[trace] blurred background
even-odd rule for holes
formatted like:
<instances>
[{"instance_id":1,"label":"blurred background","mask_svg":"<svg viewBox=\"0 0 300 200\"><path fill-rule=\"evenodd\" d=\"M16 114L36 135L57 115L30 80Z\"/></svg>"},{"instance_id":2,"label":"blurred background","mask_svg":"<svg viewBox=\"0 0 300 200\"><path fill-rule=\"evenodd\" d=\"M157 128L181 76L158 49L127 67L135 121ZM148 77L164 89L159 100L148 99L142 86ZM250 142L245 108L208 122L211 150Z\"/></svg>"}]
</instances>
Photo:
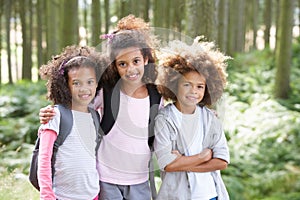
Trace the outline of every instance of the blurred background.
<instances>
[{"instance_id":1,"label":"blurred background","mask_svg":"<svg viewBox=\"0 0 300 200\"><path fill-rule=\"evenodd\" d=\"M163 45L172 40L177 39L190 42L198 35L203 40L215 42L221 51L232 57L228 64L228 85L221 101L215 106L223 123L231 154L231 162L228 168L222 172L223 178L232 199L247 200L261 199L266 200L300 200L300 36L300 0L99 0L0 0L0 160L0 200L39 199L39 193L28 183L28 171L31 154L39 125L38 113L40 108L51 103L46 100L46 90L45 83L38 75L38 69L55 55L60 53L65 46L75 44L94 46L101 50L102 40L98 37L102 34L111 32L119 19L130 14L143 18L149 23L155 33L161 40ZM159 183L159 173L157 169L157 179Z\"/></svg>"}]
</instances>

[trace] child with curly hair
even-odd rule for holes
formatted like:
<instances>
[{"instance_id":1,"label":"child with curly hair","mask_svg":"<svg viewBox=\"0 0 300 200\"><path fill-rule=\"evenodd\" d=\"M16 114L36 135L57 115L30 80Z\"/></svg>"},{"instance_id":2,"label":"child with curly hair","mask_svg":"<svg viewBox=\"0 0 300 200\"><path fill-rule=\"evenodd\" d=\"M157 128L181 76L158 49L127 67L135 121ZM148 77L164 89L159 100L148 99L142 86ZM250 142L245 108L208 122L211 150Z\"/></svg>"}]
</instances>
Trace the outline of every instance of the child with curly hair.
<instances>
[{"instance_id":1,"label":"child with curly hair","mask_svg":"<svg viewBox=\"0 0 300 200\"><path fill-rule=\"evenodd\" d=\"M94 48L74 46L67 46L61 54L56 56L45 65L41 66L40 71L41 78L48 79L47 88L48 92L47 97L53 102L56 115L46 124L41 125L39 132L40 142L38 177L40 189L40 199L54 200L57 199L71 199L75 200L90 199L98 200L99 186L99 177L96 165L96 155L95 151L97 143L96 142L97 134L91 113L91 109L87 107L94 98L96 94L96 90L101 74L101 59L102 55L96 52ZM53 176L51 170L51 160L54 143L59 133L60 116L60 112L56 105L64 106L67 109L71 110L73 117L73 125L70 133L57 152L55 163L55 171Z\"/></svg>"},{"instance_id":2,"label":"child with curly hair","mask_svg":"<svg viewBox=\"0 0 300 200\"><path fill-rule=\"evenodd\" d=\"M158 79L158 89L164 98L172 102L159 112L155 120L155 137L154 146L159 166L162 171L162 183L157 199L176 199L180 200L195 199L220 200L229 199L225 186L221 178L220 171L226 168L229 162L229 152L226 139L220 122L214 113L207 107L214 104L222 96L223 90L226 84L225 61L229 58L215 49L213 43L205 42L195 43L190 45L177 41L172 41L168 47L162 50L159 59L161 68L160 69Z\"/></svg>"},{"instance_id":3,"label":"child with curly hair","mask_svg":"<svg viewBox=\"0 0 300 200\"><path fill-rule=\"evenodd\" d=\"M110 34L102 35L102 38L107 39L107 50L111 63L104 73L99 83L103 88L102 93L95 100L95 107L100 109L101 113L104 113L101 122L105 135L100 146L98 159L99 161L98 168L100 175L100 199L110 199L121 200L125 199L136 200L147 200L151 199L151 193L148 182L149 176L149 162L151 158L151 151L153 140L153 127L154 117L158 111L158 105L162 103L161 97L154 84L157 75L154 56L155 38L150 32L149 25L139 18L130 15L118 21L117 30Z\"/></svg>"}]
</instances>

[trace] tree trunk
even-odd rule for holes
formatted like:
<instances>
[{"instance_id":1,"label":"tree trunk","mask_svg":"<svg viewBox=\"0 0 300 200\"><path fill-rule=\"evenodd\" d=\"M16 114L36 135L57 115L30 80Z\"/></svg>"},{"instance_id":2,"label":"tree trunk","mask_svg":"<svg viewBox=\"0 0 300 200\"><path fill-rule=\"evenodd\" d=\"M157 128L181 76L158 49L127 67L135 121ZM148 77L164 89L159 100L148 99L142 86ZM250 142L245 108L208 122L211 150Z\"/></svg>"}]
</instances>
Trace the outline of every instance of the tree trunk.
<instances>
[{"instance_id":1,"label":"tree trunk","mask_svg":"<svg viewBox=\"0 0 300 200\"><path fill-rule=\"evenodd\" d=\"M100 0L92 0L92 4L91 9L92 9L91 13L92 17L92 28L91 32L92 36L91 42L92 46L95 46L99 44L100 42L99 36L101 35L101 11L100 13L101 8L101 4Z\"/></svg>"},{"instance_id":2,"label":"tree trunk","mask_svg":"<svg viewBox=\"0 0 300 200\"><path fill-rule=\"evenodd\" d=\"M32 53L32 42L31 44L32 38L32 26L33 28L32 19L32 1L30 0L21 0L19 1L20 5L20 12L22 31L22 35L23 41L22 45L23 49L22 74L22 80L32 80L32 71L31 73L32 67L32 57L31 59Z\"/></svg>"},{"instance_id":3,"label":"tree trunk","mask_svg":"<svg viewBox=\"0 0 300 200\"><path fill-rule=\"evenodd\" d=\"M228 38L228 27L229 11L228 13L229 5L229 0L221 0L220 2L219 0L218 11L218 32L217 43L221 51L226 51L227 42Z\"/></svg>"},{"instance_id":4,"label":"tree trunk","mask_svg":"<svg viewBox=\"0 0 300 200\"><path fill-rule=\"evenodd\" d=\"M238 0L237 5L237 12L238 12L237 16L234 16L237 18L236 31L235 52L243 52L245 48L245 29L246 31L245 22L245 1L243 0Z\"/></svg>"},{"instance_id":5,"label":"tree trunk","mask_svg":"<svg viewBox=\"0 0 300 200\"><path fill-rule=\"evenodd\" d=\"M78 17L78 1L72 0L74 1L64 0L63 9L63 18L62 23L63 21L62 28L62 47L64 47L70 45L78 44L79 40L79 36Z\"/></svg>"},{"instance_id":6,"label":"tree trunk","mask_svg":"<svg viewBox=\"0 0 300 200\"><path fill-rule=\"evenodd\" d=\"M130 9L133 9L131 8L130 7L130 2L128 1L120 0L120 12L119 19L120 19L128 15L129 13L130 15Z\"/></svg>"},{"instance_id":7,"label":"tree trunk","mask_svg":"<svg viewBox=\"0 0 300 200\"><path fill-rule=\"evenodd\" d=\"M2 1L0 3L0 29L1 31L3 27L2 26L2 20L3 16L4 4L6 2ZM2 64L1 59L0 60L0 87L1 89L2 81ZM2 44L2 34L0 34L0 58L3 58L2 57L2 53L1 53L2 51L2 47L3 49Z\"/></svg>"},{"instance_id":8,"label":"tree trunk","mask_svg":"<svg viewBox=\"0 0 300 200\"><path fill-rule=\"evenodd\" d=\"M290 87L289 83L290 79L290 72L292 52L292 40L293 18L294 9L293 4L294 0L279 0L281 9L279 18L278 29L278 48L276 52L275 63L276 68L275 87L275 97L284 99L288 98Z\"/></svg>"},{"instance_id":9,"label":"tree trunk","mask_svg":"<svg viewBox=\"0 0 300 200\"><path fill-rule=\"evenodd\" d=\"M236 6L238 2L237 0L229 0L229 16L228 33L228 39L227 50L227 54L232 56L235 52L236 51L235 46L235 39L237 36L237 32L236 28L237 24L237 17L236 17L238 13L237 12L237 6Z\"/></svg>"},{"instance_id":10,"label":"tree trunk","mask_svg":"<svg viewBox=\"0 0 300 200\"><path fill-rule=\"evenodd\" d=\"M259 17L258 19L259 13L259 4L258 0L253 0L252 5L252 9L253 9L251 14L252 18L252 25L253 35L253 39L252 48L255 49L257 48L256 43L258 27L258 21Z\"/></svg>"},{"instance_id":11,"label":"tree trunk","mask_svg":"<svg viewBox=\"0 0 300 200\"><path fill-rule=\"evenodd\" d=\"M14 72L17 81L21 76L20 73L20 69L23 69L20 66L20 59L17 58L20 58L18 51L19 47L19 45L22 49L22 44L20 46L18 41L19 40L19 36L17 31L13 31L15 32L14 37L14 44L12 45L16 46L12 49L14 49L14 54L15 60L13 64L12 65L14 66L12 71ZM13 7L12 6L12 11L13 13L11 15L12 18L17 19L19 18L19 8L18 3L15 3ZM13 20L15 21L11 22L11 28L13 23L13 26L14 30L18 30L19 25L20 25L18 21L17 20Z\"/></svg>"},{"instance_id":12,"label":"tree trunk","mask_svg":"<svg viewBox=\"0 0 300 200\"><path fill-rule=\"evenodd\" d=\"M60 12L60 7L62 2L58 0L52 0L50 1L46 1L46 14L45 18L46 22L46 33L47 51L46 56L47 60L51 58L51 56L55 55L56 54L61 50L61 46L60 42L62 39L60 36L60 30L61 20L59 20Z\"/></svg>"},{"instance_id":13,"label":"tree trunk","mask_svg":"<svg viewBox=\"0 0 300 200\"><path fill-rule=\"evenodd\" d=\"M12 1L8 0L5 1L5 6L6 30L6 40L7 48L6 46L7 54L7 55L8 79L9 84L13 84L12 75L12 70L11 57L11 53L10 36L10 23L11 13L12 5Z\"/></svg>"},{"instance_id":14,"label":"tree trunk","mask_svg":"<svg viewBox=\"0 0 300 200\"><path fill-rule=\"evenodd\" d=\"M280 5L280 0L276 0L275 5L276 13L275 11L276 15L275 17L276 19L276 26L275 41L275 56L276 54L279 41L278 35L279 35L278 31L280 30L278 30L279 24L279 20L280 22L279 18L281 10Z\"/></svg>"},{"instance_id":15,"label":"tree trunk","mask_svg":"<svg viewBox=\"0 0 300 200\"><path fill-rule=\"evenodd\" d=\"M110 13L109 11L110 7L109 0L105 0L104 2L105 6L105 33L108 33L109 32L110 20Z\"/></svg>"},{"instance_id":16,"label":"tree trunk","mask_svg":"<svg viewBox=\"0 0 300 200\"><path fill-rule=\"evenodd\" d=\"M150 20L149 16L150 4L150 0L144 0L144 6L142 10L143 14L143 19L147 22Z\"/></svg>"},{"instance_id":17,"label":"tree trunk","mask_svg":"<svg viewBox=\"0 0 300 200\"><path fill-rule=\"evenodd\" d=\"M216 8L216 4L214 0L188 0L187 3L187 22L188 20L187 34L193 38L196 36L198 36L202 35L210 41L215 41L217 38L217 32L216 25L217 21ZM203 12L199 12L200 9Z\"/></svg>"},{"instance_id":18,"label":"tree trunk","mask_svg":"<svg viewBox=\"0 0 300 200\"><path fill-rule=\"evenodd\" d=\"M86 33L88 33L88 29L89 25L88 20L88 13L89 9L88 8L88 4L87 0L83 0L84 7L83 11L84 9L83 14L83 26L86 31ZM87 34L85 37L86 44L89 44L89 38Z\"/></svg>"},{"instance_id":19,"label":"tree trunk","mask_svg":"<svg viewBox=\"0 0 300 200\"><path fill-rule=\"evenodd\" d=\"M270 32L272 20L272 0L265 0L264 3L264 26L265 24L264 37L265 46L267 49L270 45Z\"/></svg>"},{"instance_id":20,"label":"tree trunk","mask_svg":"<svg viewBox=\"0 0 300 200\"><path fill-rule=\"evenodd\" d=\"M44 16L44 12L39 12L44 9L45 0L38 0L37 3L37 13L36 11L37 17L37 63L39 68L44 62L44 58L43 45L43 36Z\"/></svg>"}]
</instances>

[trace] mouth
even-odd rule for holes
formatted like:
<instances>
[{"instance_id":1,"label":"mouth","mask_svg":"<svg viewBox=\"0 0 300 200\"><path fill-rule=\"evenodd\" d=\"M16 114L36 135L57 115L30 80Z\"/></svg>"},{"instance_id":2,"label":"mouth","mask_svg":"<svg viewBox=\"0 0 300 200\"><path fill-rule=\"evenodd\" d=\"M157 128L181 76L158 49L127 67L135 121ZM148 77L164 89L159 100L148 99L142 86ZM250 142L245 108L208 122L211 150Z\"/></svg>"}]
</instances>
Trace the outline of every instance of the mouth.
<instances>
[{"instance_id":1,"label":"mouth","mask_svg":"<svg viewBox=\"0 0 300 200\"><path fill-rule=\"evenodd\" d=\"M198 97L190 96L186 96L187 99L193 101L198 101Z\"/></svg>"},{"instance_id":2,"label":"mouth","mask_svg":"<svg viewBox=\"0 0 300 200\"><path fill-rule=\"evenodd\" d=\"M91 94L83 94L78 96L82 99L89 99L91 96Z\"/></svg>"},{"instance_id":3,"label":"mouth","mask_svg":"<svg viewBox=\"0 0 300 200\"><path fill-rule=\"evenodd\" d=\"M126 78L130 80L135 80L139 78L139 73L136 73L132 74L126 75Z\"/></svg>"}]
</instances>

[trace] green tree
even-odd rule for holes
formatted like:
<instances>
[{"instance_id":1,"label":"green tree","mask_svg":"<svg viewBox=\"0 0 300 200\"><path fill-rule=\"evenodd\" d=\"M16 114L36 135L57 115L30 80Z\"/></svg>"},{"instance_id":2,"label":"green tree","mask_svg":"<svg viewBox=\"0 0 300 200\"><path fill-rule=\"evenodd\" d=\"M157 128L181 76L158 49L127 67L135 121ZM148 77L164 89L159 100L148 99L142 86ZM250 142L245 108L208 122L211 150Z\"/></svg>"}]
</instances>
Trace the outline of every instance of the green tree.
<instances>
[{"instance_id":1,"label":"green tree","mask_svg":"<svg viewBox=\"0 0 300 200\"><path fill-rule=\"evenodd\" d=\"M12 75L12 71L11 56L10 33L10 22L11 14L12 4L13 2L9 0L5 0L5 10L6 28L6 44L7 58L8 76L8 80L10 84L13 84Z\"/></svg>"},{"instance_id":2,"label":"green tree","mask_svg":"<svg viewBox=\"0 0 300 200\"><path fill-rule=\"evenodd\" d=\"M101 7L101 1L99 0L92 0L92 6L91 4L92 12L91 10L92 17L91 24L92 22L91 33L92 37L91 39L92 43L91 41L92 46L96 46L100 41L99 36L101 33L101 11L100 13Z\"/></svg>"},{"instance_id":3,"label":"green tree","mask_svg":"<svg viewBox=\"0 0 300 200\"><path fill-rule=\"evenodd\" d=\"M59 19L60 13L61 0L53 0L49 1L46 1L46 30L45 28L46 36L47 52L46 56L47 60L53 55L57 54L60 50L60 43L61 39L59 34L60 32L60 24L61 20Z\"/></svg>"},{"instance_id":4,"label":"green tree","mask_svg":"<svg viewBox=\"0 0 300 200\"><path fill-rule=\"evenodd\" d=\"M223 0L219 2L218 11L218 32L217 43L219 47L222 51L226 51L227 42L228 38L228 24L229 6L229 0Z\"/></svg>"},{"instance_id":5,"label":"green tree","mask_svg":"<svg viewBox=\"0 0 300 200\"><path fill-rule=\"evenodd\" d=\"M23 41L22 46L23 50L23 54L22 59L23 57L22 64L22 79L31 80L32 78L32 71L31 73L32 65L32 39L33 29L32 31L33 26L33 22L32 17L33 17L32 12L32 1L30 0L21 0L19 1L20 9L20 14L22 30L22 37Z\"/></svg>"},{"instance_id":6,"label":"green tree","mask_svg":"<svg viewBox=\"0 0 300 200\"><path fill-rule=\"evenodd\" d=\"M36 11L37 9L36 15L37 13L36 19L37 17L37 23L36 27L37 27L36 33L37 47L37 63L39 68L42 64L44 64L44 54L43 45L44 39L43 34L45 22L45 17L44 12L38 12L41 10L45 10L45 6L46 4L44 0L37 0Z\"/></svg>"},{"instance_id":7,"label":"green tree","mask_svg":"<svg viewBox=\"0 0 300 200\"><path fill-rule=\"evenodd\" d=\"M62 20L62 26L61 31L62 29L61 36L61 43L62 41L61 47L64 47L70 45L78 44L79 42L79 28L78 24L79 20L78 13L78 1L76 0L71 0L73 1L67 0L63 0Z\"/></svg>"},{"instance_id":8,"label":"green tree","mask_svg":"<svg viewBox=\"0 0 300 200\"><path fill-rule=\"evenodd\" d=\"M194 37L200 35L204 35L208 40L212 41L216 41L217 37L217 30L216 25L217 21L216 8L216 2L213 0L187 0L187 21L189 22L187 27L187 31L186 31L189 36Z\"/></svg>"},{"instance_id":9,"label":"green tree","mask_svg":"<svg viewBox=\"0 0 300 200\"><path fill-rule=\"evenodd\" d=\"M292 46L292 30L293 26L294 0L279 0L281 10L279 18L277 35L278 42L277 42L275 62L276 69L275 88L275 97L285 99L287 99L290 88L290 70L291 66Z\"/></svg>"},{"instance_id":10,"label":"green tree","mask_svg":"<svg viewBox=\"0 0 300 200\"><path fill-rule=\"evenodd\" d=\"M104 10L105 16L105 33L108 33L109 32L110 20L110 14L109 10L110 8L110 4L109 0L104 0L104 4L105 12Z\"/></svg>"},{"instance_id":11,"label":"green tree","mask_svg":"<svg viewBox=\"0 0 300 200\"><path fill-rule=\"evenodd\" d=\"M269 47L270 43L270 31L272 23L272 0L265 0L264 3L264 26L265 24L264 37L265 47Z\"/></svg>"}]
</instances>

